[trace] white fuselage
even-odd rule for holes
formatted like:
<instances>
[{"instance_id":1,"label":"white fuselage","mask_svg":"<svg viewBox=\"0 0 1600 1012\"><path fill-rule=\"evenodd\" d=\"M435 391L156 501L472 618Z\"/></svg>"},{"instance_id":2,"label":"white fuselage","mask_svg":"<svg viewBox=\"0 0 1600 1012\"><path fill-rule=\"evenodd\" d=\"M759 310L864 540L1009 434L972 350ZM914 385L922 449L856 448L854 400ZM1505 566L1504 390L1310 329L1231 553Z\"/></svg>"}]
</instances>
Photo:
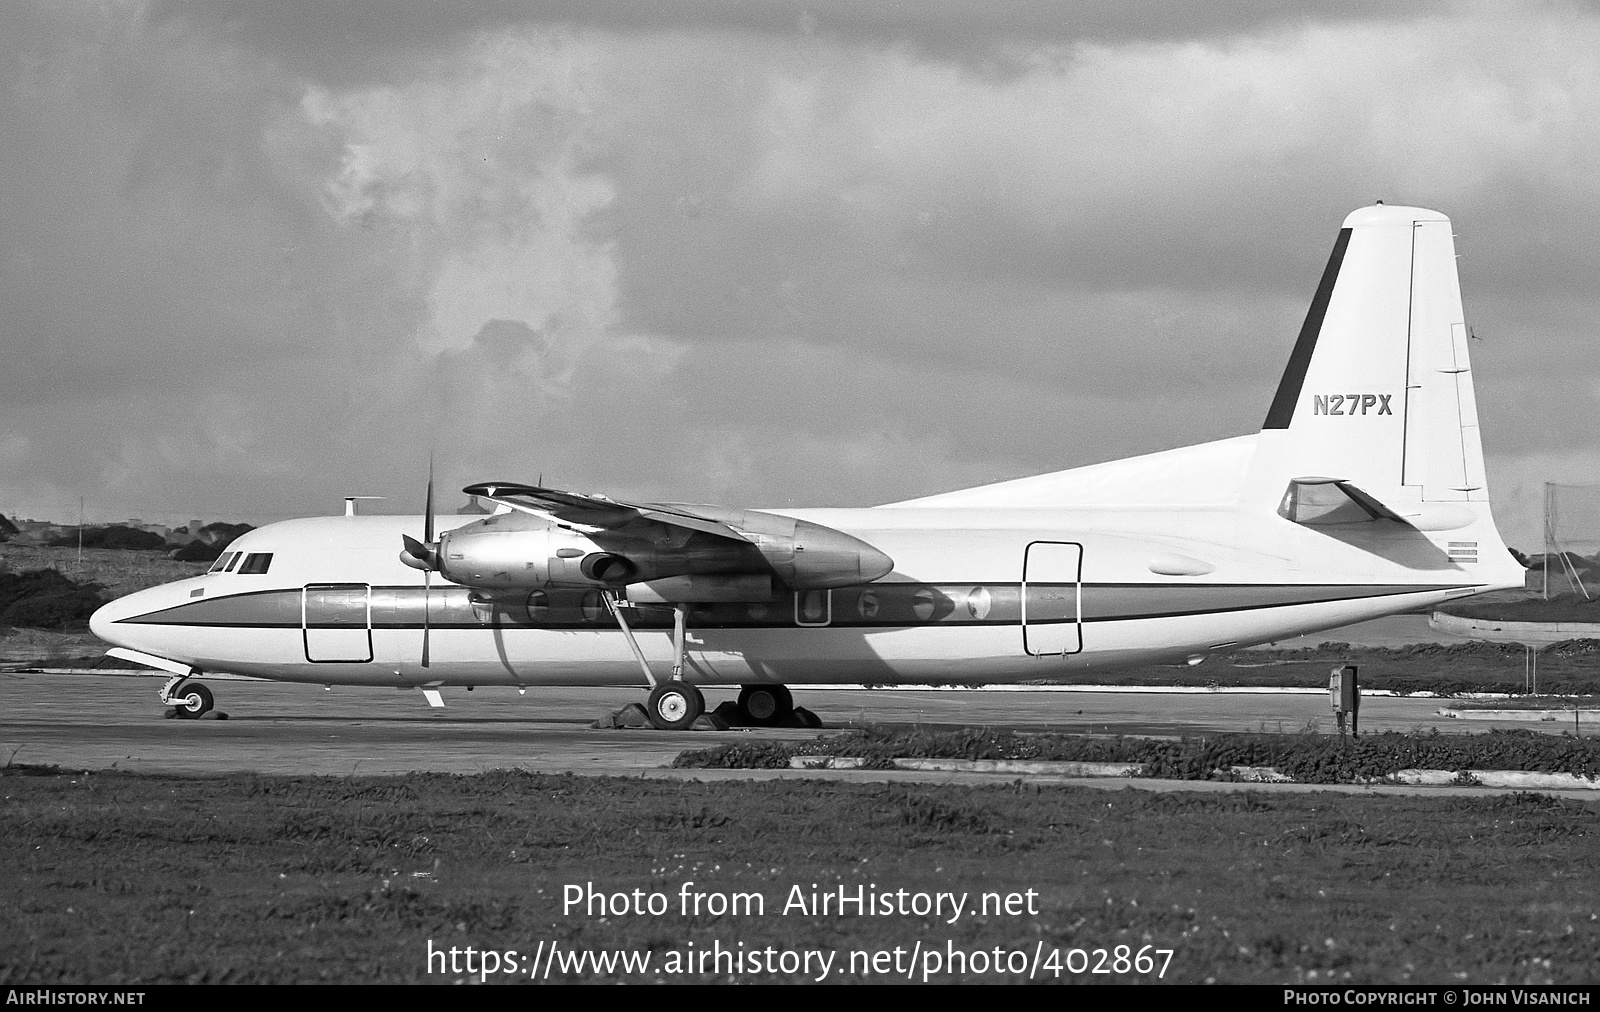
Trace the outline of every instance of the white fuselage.
<instances>
[{"instance_id":1,"label":"white fuselage","mask_svg":"<svg viewBox=\"0 0 1600 1012\"><path fill-rule=\"evenodd\" d=\"M1111 509L876 508L773 511L841 529L893 557L895 571L872 584L799 595L784 592L769 603L698 605L689 614L685 679L700 684L986 684L1046 682L1078 672L1155 662L1198 661L1212 653L1415 609L1485 590L1521 584L1520 569L1509 557L1453 561L1444 546L1480 535L1468 527L1433 539L1404 528L1358 545L1271 515L1228 507L1126 507ZM432 587L398 559L402 535L422 531L419 517L327 517L276 523L244 535L229 551L273 554L266 574L215 572L127 596L106 606L94 618L93 631L106 641L209 672L227 672L295 682L360 685L640 685L644 680L622 632L591 590L550 590L529 607L529 594L482 595L434 578ZM629 608L638 643L663 678L674 657L669 609ZM431 641L430 665L421 665L424 596ZM343 603L344 616L330 616L318 594ZM1490 523L1483 542L1500 545Z\"/></svg>"}]
</instances>

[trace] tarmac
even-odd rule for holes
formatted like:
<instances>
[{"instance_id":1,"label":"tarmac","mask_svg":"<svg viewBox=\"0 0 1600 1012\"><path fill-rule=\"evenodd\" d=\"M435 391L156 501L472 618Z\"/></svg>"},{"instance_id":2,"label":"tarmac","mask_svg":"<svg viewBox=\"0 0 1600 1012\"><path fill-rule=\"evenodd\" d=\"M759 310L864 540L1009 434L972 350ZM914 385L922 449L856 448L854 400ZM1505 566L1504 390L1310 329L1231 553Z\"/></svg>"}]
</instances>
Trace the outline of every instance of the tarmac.
<instances>
[{"instance_id":1,"label":"tarmac","mask_svg":"<svg viewBox=\"0 0 1600 1012\"><path fill-rule=\"evenodd\" d=\"M77 770L122 770L184 776L247 772L280 775L390 775L421 771L468 775L508 767L539 772L703 780L799 778L846 781L988 784L1014 782L1017 775L923 770L673 770L669 765L681 751L752 739L803 740L861 724L958 725L1109 735L1181 736L1223 732L1333 730L1326 694L1033 691L795 688L796 701L819 715L825 730L776 729L682 732L592 729L589 724L619 706L642 699L642 690L577 688L445 690L446 707L433 710L417 691L304 686L257 681L209 681L224 719L168 720L157 698L161 678L52 673L0 673L0 761ZM1439 716L1439 699L1376 696L1362 701L1361 731L1479 732L1496 727L1571 732L1571 724L1531 724L1520 719L1457 721ZM1027 776L1028 782L1139 790L1329 790L1360 794L1497 793L1496 789L1393 785L1349 787ZM736 695L732 689L708 689L708 708ZM1594 791L1568 795L1592 799Z\"/></svg>"}]
</instances>

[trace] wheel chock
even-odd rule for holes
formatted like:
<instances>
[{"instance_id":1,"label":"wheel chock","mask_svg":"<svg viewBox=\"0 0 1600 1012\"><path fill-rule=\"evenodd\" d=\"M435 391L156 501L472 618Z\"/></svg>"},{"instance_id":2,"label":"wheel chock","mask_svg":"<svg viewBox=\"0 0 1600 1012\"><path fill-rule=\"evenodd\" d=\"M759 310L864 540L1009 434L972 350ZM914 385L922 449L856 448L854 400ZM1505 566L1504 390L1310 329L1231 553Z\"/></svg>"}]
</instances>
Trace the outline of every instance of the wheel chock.
<instances>
[{"instance_id":1,"label":"wheel chock","mask_svg":"<svg viewBox=\"0 0 1600 1012\"><path fill-rule=\"evenodd\" d=\"M697 731L724 731L729 730L730 724L714 711L700 714L690 726L690 730Z\"/></svg>"},{"instance_id":2,"label":"wheel chock","mask_svg":"<svg viewBox=\"0 0 1600 1012\"><path fill-rule=\"evenodd\" d=\"M592 724L590 728L597 729L646 728L651 727L647 713L641 704L631 703L619 709L604 715Z\"/></svg>"}]
</instances>

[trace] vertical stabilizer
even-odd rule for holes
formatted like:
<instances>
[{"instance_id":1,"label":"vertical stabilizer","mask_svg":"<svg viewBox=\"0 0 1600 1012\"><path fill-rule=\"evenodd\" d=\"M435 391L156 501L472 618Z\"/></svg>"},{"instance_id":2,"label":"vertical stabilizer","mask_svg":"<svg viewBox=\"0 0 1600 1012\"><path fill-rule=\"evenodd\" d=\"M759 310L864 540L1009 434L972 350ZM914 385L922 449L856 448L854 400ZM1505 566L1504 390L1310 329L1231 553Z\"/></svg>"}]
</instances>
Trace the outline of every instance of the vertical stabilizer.
<instances>
[{"instance_id":1,"label":"vertical stabilizer","mask_svg":"<svg viewBox=\"0 0 1600 1012\"><path fill-rule=\"evenodd\" d=\"M1450 220L1438 212L1417 208L1379 205L1356 210L1345 219L1261 432L1245 498L1253 508L1272 509L1297 522L1344 526L1344 517L1403 522L1425 532L1453 532L1435 541L1453 560L1492 559L1498 569L1506 554L1490 515L1464 317ZM1347 499L1350 507L1333 513Z\"/></svg>"},{"instance_id":2,"label":"vertical stabilizer","mask_svg":"<svg viewBox=\"0 0 1600 1012\"><path fill-rule=\"evenodd\" d=\"M1349 481L1389 505L1488 501L1451 225L1445 215L1419 208L1377 205L1353 212L1344 222L1263 428L1256 475L1270 496L1282 491L1283 481L1306 476L1324 476Z\"/></svg>"}]
</instances>

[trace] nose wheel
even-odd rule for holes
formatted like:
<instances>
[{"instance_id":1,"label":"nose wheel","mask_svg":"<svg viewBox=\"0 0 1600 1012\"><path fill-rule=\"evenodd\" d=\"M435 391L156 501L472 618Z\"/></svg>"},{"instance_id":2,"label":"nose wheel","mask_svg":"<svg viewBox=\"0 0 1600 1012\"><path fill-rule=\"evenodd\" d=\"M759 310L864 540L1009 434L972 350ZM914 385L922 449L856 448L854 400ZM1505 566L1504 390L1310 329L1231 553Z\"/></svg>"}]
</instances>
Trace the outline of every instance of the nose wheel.
<instances>
[{"instance_id":1,"label":"nose wheel","mask_svg":"<svg viewBox=\"0 0 1600 1012\"><path fill-rule=\"evenodd\" d=\"M648 696L646 709L652 725L659 730L687 730L704 711L704 698L697 688L677 679L657 683Z\"/></svg>"},{"instance_id":2,"label":"nose wheel","mask_svg":"<svg viewBox=\"0 0 1600 1012\"><path fill-rule=\"evenodd\" d=\"M175 708L175 716L182 719L197 719L214 708L214 697L208 687L201 683L192 682L185 685L179 692L168 697L167 702Z\"/></svg>"}]
</instances>

